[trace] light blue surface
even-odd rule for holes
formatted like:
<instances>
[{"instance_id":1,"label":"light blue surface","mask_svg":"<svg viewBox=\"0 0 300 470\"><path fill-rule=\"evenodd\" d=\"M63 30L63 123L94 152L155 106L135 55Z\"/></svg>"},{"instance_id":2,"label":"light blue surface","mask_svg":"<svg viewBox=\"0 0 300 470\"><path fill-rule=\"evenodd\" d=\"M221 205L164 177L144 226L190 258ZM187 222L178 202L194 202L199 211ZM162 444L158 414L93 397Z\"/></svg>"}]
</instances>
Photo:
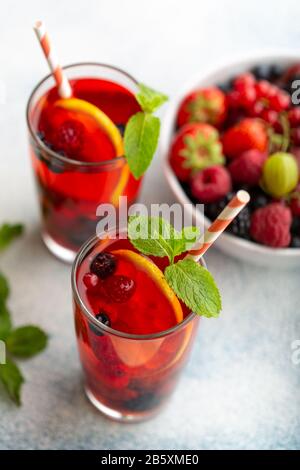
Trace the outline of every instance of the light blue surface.
<instances>
[{"instance_id":1,"label":"light blue surface","mask_svg":"<svg viewBox=\"0 0 300 470\"><path fill-rule=\"evenodd\" d=\"M225 448L300 449L300 366L293 365L291 359L291 342L300 338L299 280L300 271L268 270L240 263L211 249L206 260L222 291L224 308L220 320L202 320L192 357L174 397L164 412L153 420L136 425L123 425L107 421L88 403L83 393L73 330L70 295L69 267L58 262L48 253L39 240L37 210L27 151L24 118L25 101L34 84L47 70L29 27L37 16L43 17L60 47L60 54L65 62L93 59L118 64L159 89L173 93L193 73L205 69L206 65L235 51L247 51L255 48L285 46L295 50L300 43L299 24L300 5L298 1L247 2L229 1L150 2L85 1L80 8L70 1L60 1L59 13L50 0L19 2L6 0L1 7L0 42L1 80L6 92L6 100L0 104L1 165L0 170L0 215L2 220L23 221L27 224L27 234L0 258L1 268L10 277L13 288L10 304L16 324L38 323L51 334L50 346L45 353L21 365L27 380L23 392L23 407L17 410L0 391L0 449L152 449L192 449ZM147 202L169 202L173 200L164 182L158 158L147 176L142 199Z\"/></svg>"}]
</instances>

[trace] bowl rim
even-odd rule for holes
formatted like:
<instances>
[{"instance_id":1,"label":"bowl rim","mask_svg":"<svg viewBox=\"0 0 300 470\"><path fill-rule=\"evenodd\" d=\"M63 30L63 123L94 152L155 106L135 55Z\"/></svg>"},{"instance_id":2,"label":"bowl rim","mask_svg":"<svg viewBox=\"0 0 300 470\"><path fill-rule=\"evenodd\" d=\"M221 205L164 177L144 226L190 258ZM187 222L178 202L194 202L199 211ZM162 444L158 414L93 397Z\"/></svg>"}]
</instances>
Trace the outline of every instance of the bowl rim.
<instances>
[{"instance_id":1,"label":"bowl rim","mask_svg":"<svg viewBox=\"0 0 300 470\"><path fill-rule=\"evenodd\" d=\"M271 49L257 52L251 52L241 55L233 55L222 60L222 62L215 63L204 72L194 74L191 79L187 80L174 97L170 101L163 120L161 132L161 137L159 149L163 157L164 164L163 168L165 176L173 193L178 199L181 204L188 204L187 208L194 220L203 220L206 229L209 225L210 221L205 215L198 211L181 186L170 165L168 157L170 142L173 134L172 130L178 106L186 94L215 74L224 73L232 68L237 67L245 68L250 66L249 62L278 61L289 61L298 60L300 63L300 52L292 51L285 49L281 49L275 50ZM256 254L271 256L279 258L296 257L300 257L300 248L275 248L269 247L247 240L238 237L228 233L222 233L222 239L232 245L234 244L240 248Z\"/></svg>"}]
</instances>

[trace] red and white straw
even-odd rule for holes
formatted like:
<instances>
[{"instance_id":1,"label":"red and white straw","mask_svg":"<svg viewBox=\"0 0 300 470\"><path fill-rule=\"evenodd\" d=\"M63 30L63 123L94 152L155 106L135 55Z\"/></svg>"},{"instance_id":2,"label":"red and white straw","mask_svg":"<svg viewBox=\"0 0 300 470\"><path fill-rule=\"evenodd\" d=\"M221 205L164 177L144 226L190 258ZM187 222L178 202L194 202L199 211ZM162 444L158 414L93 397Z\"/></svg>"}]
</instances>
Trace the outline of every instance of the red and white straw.
<instances>
[{"instance_id":1,"label":"red and white straw","mask_svg":"<svg viewBox=\"0 0 300 470\"><path fill-rule=\"evenodd\" d=\"M223 210L216 219L204 233L199 239L193 247L188 252L187 258L191 258L198 261L209 248L244 207L246 206L250 199L249 193L243 190L237 191L237 193Z\"/></svg>"},{"instance_id":2,"label":"red and white straw","mask_svg":"<svg viewBox=\"0 0 300 470\"><path fill-rule=\"evenodd\" d=\"M42 21L37 21L34 26L34 30L36 34L41 46L48 63L51 71L54 77L58 88L58 92L61 98L70 98L72 95L72 90L69 82L66 76L63 71L61 66L58 61L56 55L50 42L49 37L44 24Z\"/></svg>"}]
</instances>

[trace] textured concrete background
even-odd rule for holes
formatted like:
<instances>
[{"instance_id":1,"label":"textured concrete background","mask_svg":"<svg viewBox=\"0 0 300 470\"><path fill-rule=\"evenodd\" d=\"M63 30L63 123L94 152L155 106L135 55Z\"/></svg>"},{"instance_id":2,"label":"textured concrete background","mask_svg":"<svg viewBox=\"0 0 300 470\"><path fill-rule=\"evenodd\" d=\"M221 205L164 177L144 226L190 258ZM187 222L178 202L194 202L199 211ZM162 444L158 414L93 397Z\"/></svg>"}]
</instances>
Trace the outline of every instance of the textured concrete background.
<instances>
[{"instance_id":1,"label":"textured concrete background","mask_svg":"<svg viewBox=\"0 0 300 470\"><path fill-rule=\"evenodd\" d=\"M27 381L24 388L22 409L16 409L0 390L0 449L7 449L122 449L291 448L300 448L300 366L293 366L291 360L291 342L300 337L299 271L283 271L262 269L240 263L213 250L208 253L207 261L221 288L225 308L219 320L203 320L194 353L176 394L167 409L154 420L138 425L123 425L109 422L96 412L83 395L73 329L70 296L70 268L55 260L41 244L38 232L38 213L27 149L24 112L27 97L38 80L48 71L31 29L34 19L43 18L47 23L64 63L85 60L101 61L118 65L145 82L172 95L191 75L228 56L257 49L280 47L298 50L300 42L299 18L300 5L298 0L253 0L249 3L235 0L189 0L185 2L166 0L127 0L44 1L32 0L23 1L3 0L1 4L0 31L0 133L1 137L0 168L0 220L23 221L26 225L26 235L10 250L1 256L1 267L11 279L13 292L10 304L16 324L32 322L42 325L51 335L50 346L44 354L22 365ZM173 198L163 181L158 157L146 177L142 201L171 202Z\"/></svg>"}]
</instances>

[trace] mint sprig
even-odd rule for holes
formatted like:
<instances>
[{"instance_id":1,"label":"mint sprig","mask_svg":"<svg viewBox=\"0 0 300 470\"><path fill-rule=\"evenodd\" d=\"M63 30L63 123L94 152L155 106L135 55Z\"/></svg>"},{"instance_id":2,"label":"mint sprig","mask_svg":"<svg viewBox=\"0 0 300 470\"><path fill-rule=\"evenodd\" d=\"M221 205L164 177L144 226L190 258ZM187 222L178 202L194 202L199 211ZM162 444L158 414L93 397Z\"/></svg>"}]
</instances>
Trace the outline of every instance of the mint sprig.
<instances>
[{"instance_id":1,"label":"mint sprig","mask_svg":"<svg viewBox=\"0 0 300 470\"><path fill-rule=\"evenodd\" d=\"M199 235L199 231L197 227L186 227L180 233L170 224L161 217L149 217L140 215L142 216L133 216L129 218L128 231L128 235L132 243L138 250L144 254L160 257L168 257L170 263L174 263L174 258L187 250L189 246L194 244Z\"/></svg>"},{"instance_id":2,"label":"mint sprig","mask_svg":"<svg viewBox=\"0 0 300 470\"><path fill-rule=\"evenodd\" d=\"M40 352L46 347L48 339L44 331L37 327L32 325L27 325L14 329L10 312L7 306L7 302L10 291L8 281L4 275L0 272L0 340L4 341L6 349L6 360L5 364L0 364L0 381L10 397L17 405L21 405L21 387L25 381L19 368L13 359L15 357L29 358ZM5 248L18 236L22 233L23 229L21 224L15 225L5 224L0 227L0 250Z\"/></svg>"},{"instance_id":3,"label":"mint sprig","mask_svg":"<svg viewBox=\"0 0 300 470\"><path fill-rule=\"evenodd\" d=\"M179 255L187 251L195 242L199 235L199 230L195 227L186 227L180 232L176 231L173 226L160 217L133 216L129 218L128 227L128 237L135 248L145 255L150 255L160 257L168 257L170 265L166 267L164 273L166 280L177 296L181 300L193 311L197 314L208 317L217 317L222 309L221 297L212 275L202 266L189 257L175 262L175 258Z\"/></svg>"},{"instance_id":4,"label":"mint sprig","mask_svg":"<svg viewBox=\"0 0 300 470\"><path fill-rule=\"evenodd\" d=\"M125 128L124 139L124 144L125 156L131 172L136 179L139 179L145 172L149 166L152 160L157 147L160 130L160 119L152 114L168 99L167 96L152 89L143 84L139 84L139 92L137 93L136 98L141 107L141 111L132 116L128 121Z\"/></svg>"},{"instance_id":5,"label":"mint sprig","mask_svg":"<svg viewBox=\"0 0 300 470\"><path fill-rule=\"evenodd\" d=\"M183 259L174 264L167 267L164 274L168 283L172 288L178 297L192 310L199 315L210 317L218 317L221 307L221 298L218 289L210 272L202 266L191 259Z\"/></svg>"}]
</instances>

